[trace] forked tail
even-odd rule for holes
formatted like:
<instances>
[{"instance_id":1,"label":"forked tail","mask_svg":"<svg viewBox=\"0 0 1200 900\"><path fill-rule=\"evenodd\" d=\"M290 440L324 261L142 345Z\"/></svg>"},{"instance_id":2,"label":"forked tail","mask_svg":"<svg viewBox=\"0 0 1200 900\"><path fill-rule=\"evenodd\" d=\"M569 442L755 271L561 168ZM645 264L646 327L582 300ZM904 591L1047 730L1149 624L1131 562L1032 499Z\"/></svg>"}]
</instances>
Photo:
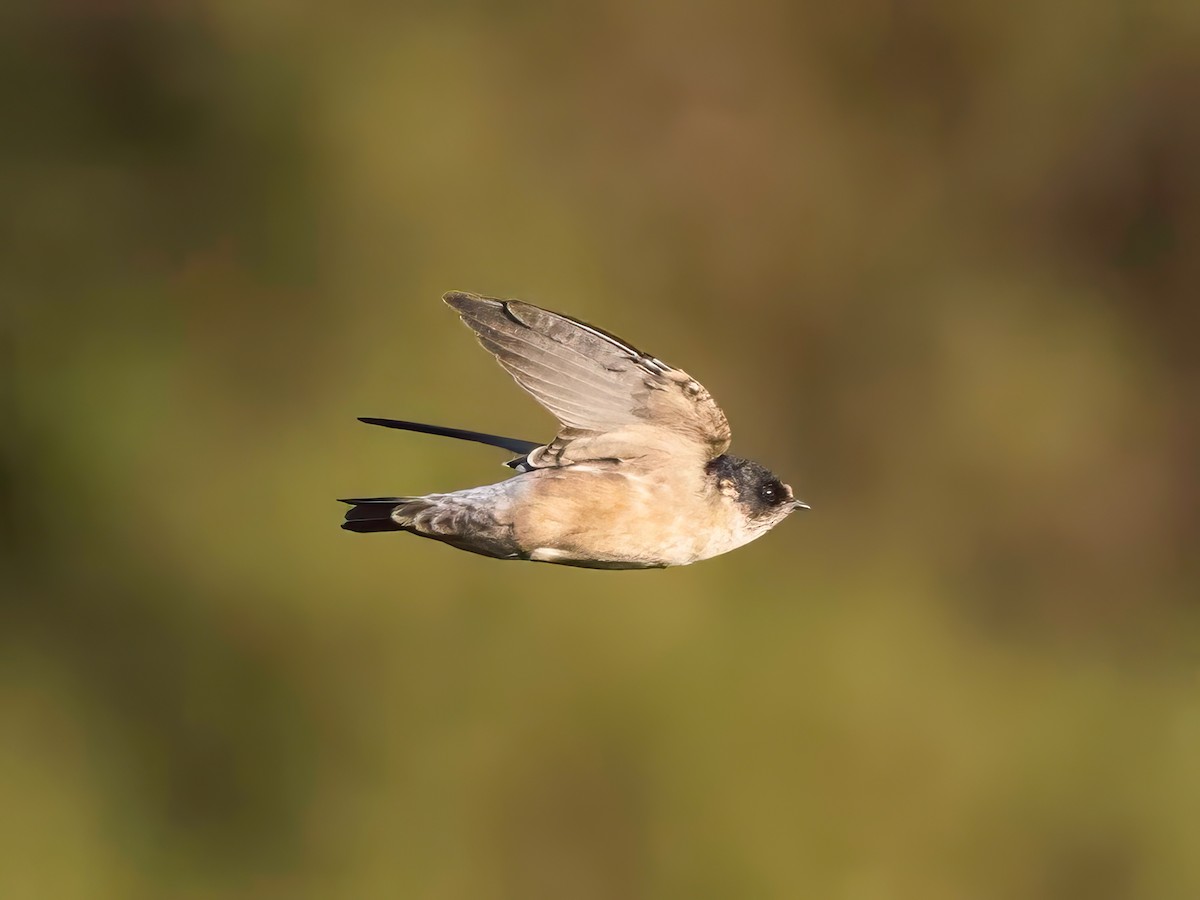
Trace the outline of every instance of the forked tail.
<instances>
[{"instance_id":1,"label":"forked tail","mask_svg":"<svg viewBox=\"0 0 1200 900\"><path fill-rule=\"evenodd\" d=\"M343 499L339 501L352 505L346 512L345 519L341 527L346 530L361 533L400 531L405 529L391 516L398 506L414 498L394 497L392 498L369 498Z\"/></svg>"}]
</instances>

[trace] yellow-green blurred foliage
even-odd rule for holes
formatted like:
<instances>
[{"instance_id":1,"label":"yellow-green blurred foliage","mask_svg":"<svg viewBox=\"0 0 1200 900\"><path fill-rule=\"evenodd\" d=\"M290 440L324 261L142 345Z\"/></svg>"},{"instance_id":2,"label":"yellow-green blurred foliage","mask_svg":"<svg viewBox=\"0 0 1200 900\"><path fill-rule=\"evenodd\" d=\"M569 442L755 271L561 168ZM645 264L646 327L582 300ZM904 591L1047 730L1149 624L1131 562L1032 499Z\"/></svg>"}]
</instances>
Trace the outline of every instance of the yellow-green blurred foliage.
<instances>
[{"instance_id":1,"label":"yellow-green blurred foliage","mask_svg":"<svg viewBox=\"0 0 1200 900\"><path fill-rule=\"evenodd\" d=\"M0 639L0 896L11 898L760 898L1105 900L1200 897L1200 297L1200 5L1182 0L855 1L595 4L49 0L0 12L0 297L3 303L3 623ZM813 507L745 550L683 570L610 573L491 561L406 536L345 534L336 497L452 489L502 478L500 451L359 426L355 415L397 416L548 440L555 426L496 366L438 299L449 288L520 297L594 321L695 374L728 410L738 451L776 469Z\"/></svg>"}]
</instances>

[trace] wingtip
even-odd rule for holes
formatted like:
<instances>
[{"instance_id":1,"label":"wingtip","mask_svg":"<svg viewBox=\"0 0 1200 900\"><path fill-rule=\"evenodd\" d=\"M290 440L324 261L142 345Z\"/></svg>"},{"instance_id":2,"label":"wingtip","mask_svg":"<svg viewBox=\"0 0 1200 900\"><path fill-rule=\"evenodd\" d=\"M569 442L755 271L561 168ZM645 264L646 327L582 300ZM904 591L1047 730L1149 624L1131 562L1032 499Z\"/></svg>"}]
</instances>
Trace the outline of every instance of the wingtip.
<instances>
[{"instance_id":1,"label":"wingtip","mask_svg":"<svg viewBox=\"0 0 1200 900\"><path fill-rule=\"evenodd\" d=\"M465 308L486 300L487 299L474 293L459 291L451 291L444 294L442 298L446 304L455 309L461 311Z\"/></svg>"}]
</instances>

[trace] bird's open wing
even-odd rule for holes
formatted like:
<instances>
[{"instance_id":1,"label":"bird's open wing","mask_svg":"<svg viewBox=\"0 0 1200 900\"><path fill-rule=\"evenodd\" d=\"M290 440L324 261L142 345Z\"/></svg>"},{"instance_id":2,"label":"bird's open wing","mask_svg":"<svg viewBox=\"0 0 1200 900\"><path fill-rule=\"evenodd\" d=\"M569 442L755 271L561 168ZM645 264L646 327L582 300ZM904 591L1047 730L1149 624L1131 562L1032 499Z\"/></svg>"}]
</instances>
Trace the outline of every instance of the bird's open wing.
<instances>
[{"instance_id":1,"label":"bird's open wing","mask_svg":"<svg viewBox=\"0 0 1200 900\"><path fill-rule=\"evenodd\" d=\"M515 300L499 300L454 291L443 297L519 384L554 415L563 426L554 442L530 454L530 463L538 468L599 459L631 459L657 452L675 455L695 455L706 461L723 453L731 441L727 419L705 388L685 373L641 352L612 335L575 319Z\"/></svg>"}]
</instances>

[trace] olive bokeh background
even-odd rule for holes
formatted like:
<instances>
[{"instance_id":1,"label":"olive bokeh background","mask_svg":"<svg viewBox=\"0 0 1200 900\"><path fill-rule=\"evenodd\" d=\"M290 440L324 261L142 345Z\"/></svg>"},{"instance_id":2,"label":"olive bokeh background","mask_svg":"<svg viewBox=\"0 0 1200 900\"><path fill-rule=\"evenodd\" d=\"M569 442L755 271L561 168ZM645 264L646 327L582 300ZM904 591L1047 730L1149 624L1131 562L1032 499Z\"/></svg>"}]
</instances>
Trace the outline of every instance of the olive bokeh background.
<instances>
[{"instance_id":1,"label":"olive bokeh background","mask_svg":"<svg viewBox=\"0 0 1200 900\"><path fill-rule=\"evenodd\" d=\"M0 896L15 898L779 898L1104 900L1200 897L1200 355L1200 6L1180 0L790 3L278 3L49 0L0 12L3 548L0 648ZM736 451L771 466L814 506L742 551L680 570L611 573L491 561L404 536L344 534L335 497L450 489L502 478L502 451L359 426L355 415L396 416L548 440L553 421L517 389L437 298L449 288L522 298L590 320L699 377L728 411Z\"/></svg>"}]
</instances>

